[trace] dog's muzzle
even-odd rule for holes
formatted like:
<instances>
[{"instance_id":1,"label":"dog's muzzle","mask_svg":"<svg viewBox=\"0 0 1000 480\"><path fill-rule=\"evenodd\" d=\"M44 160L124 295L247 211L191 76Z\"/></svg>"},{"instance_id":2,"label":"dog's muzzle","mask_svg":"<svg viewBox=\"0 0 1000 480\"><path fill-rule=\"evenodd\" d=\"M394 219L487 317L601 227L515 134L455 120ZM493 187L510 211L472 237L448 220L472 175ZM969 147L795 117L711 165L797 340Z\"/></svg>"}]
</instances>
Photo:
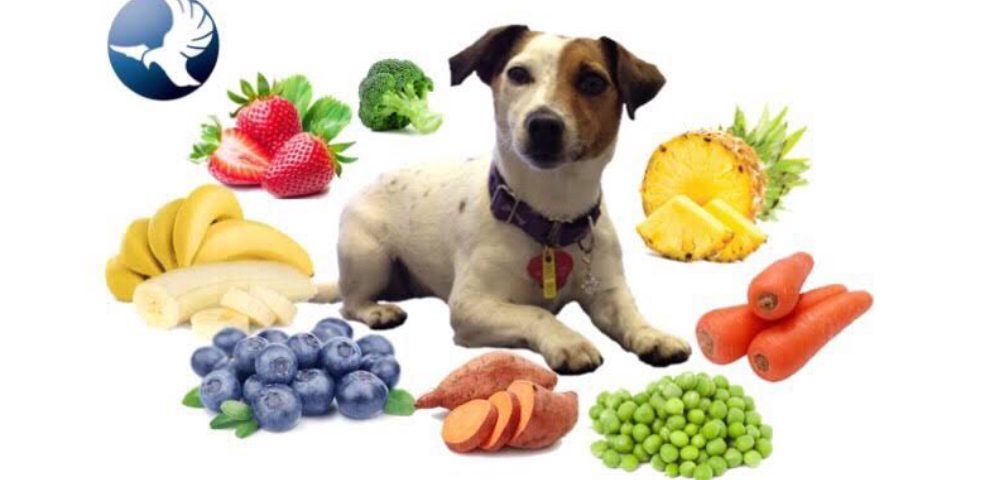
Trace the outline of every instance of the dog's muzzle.
<instances>
[{"instance_id":1,"label":"dog's muzzle","mask_svg":"<svg viewBox=\"0 0 1000 480\"><path fill-rule=\"evenodd\" d=\"M528 144L525 150L525 154L534 165L540 168L554 168L562 161L564 147L564 137L566 126L562 117L550 109L542 107L529 114L525 120L525 126L528 136Z\"/></svg>"}]
</instances>

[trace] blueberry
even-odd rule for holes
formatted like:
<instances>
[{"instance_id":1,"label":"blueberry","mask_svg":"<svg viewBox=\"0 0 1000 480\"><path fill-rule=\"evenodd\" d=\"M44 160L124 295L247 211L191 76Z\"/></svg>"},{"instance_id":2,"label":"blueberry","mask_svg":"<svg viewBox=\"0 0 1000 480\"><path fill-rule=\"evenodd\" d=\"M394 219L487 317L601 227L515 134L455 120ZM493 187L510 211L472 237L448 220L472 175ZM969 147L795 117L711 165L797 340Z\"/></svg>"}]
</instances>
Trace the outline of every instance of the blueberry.
<instances>
[{"instance_id":1,"label":"blueberry","mask_svg":"<svg viewBox=\"0 0 1000 480\"><path fill-rule=\"evenodd\" d=\"M243 381L253 372L243 372L239 370L238 365L235 359L231 358L219 363L214 367L213 371L218 370L226 370L235 375L239 381Z\"/></svg>"},{"instance_id":2,"label":"blueberry","mask_svg":"<svg viewBox=\"0 0 1000 480\"><path fill-rule=\"evenodd\" d=\"M394 356L378 354L368 354L363 357L361 369L370 372L374 374L385 383L388 388L392 389L398 382L400 378L401 368Z\"/></svg>"},{"instance_id":3,"label":"blueberry","mask_svg":"<svg viewBox=\"0 0 1000 480\"><path fill-rule=\"evenodd\" d=\"M287 385L270 385L263 388L257 396L252 405L255 418L262 429L273 432L283 432L291 429L297 424L302 414L302 403L297 394Z\"/></svg>"},{"instance_id":4,"label":"blueberry","mask_svg":"<svg viewBox=\"0 0 1000 480\"><path fill-rule=\"evenodd\" d=\"M216 333L216 334L213 338L213 345L227 353L227 355L231 355L236 344L241 340L248 336L242 331L233 327L228 327Z\"/></svg>"},{"instance_id":5,"label":"blueberry","mask_svg":"<svg viewBox=\"0 0 1000 480\"><path fill-rule=\"evenodd\" d=\"M357 344L351 339L344 337L334 337L324 344L320 352L319 359L320 363L334 379L338 379L343 376L358 369L361 364L361 351Z\"/></svg>"},{"instance_id":6,"label":"blueberry","mask_svg":"<svg viewBox=\"0 0 1000 480\"><path fill-rule=\"evenodd\" d=\"M338 407L341 413L351 419L366 419L376 416L383 410L388 394L388 387L375 375L366 371L356 371L347 375L338 382L336 397Z\"/></svg>"},{"instance_id":7,"label":"blueberry","mask_svg":"<svg viewBox=\"0 0 1000 480\"><path fill-rule=\"evenodd\" d=\"M206 408L215 412L219 411L220 405L227 400L239 400L241 397L241 387L238 378L230 370L224 369L219 369L211 372L204 377L200 386L199 392L201 401Z\"/></svg>"},{"instance_id":8,"label":"blueberry","mask_svg":"<svg viewBox=\"0 0 1000 480\"><path fill-rule=\"evenodd\" d=\"M342 336L350 338L353 338L353 330L349 323L342 319L331 317L319 321L314 328L314 332L318 329L325 329L332 328L339 332L335 336ZM321 340L325 340L322 337Z\"/></svg>"},{"instance_id":9,"label":"blueberry","mask_svg":"<svg viewBox=\"0 0 1000 480\"><path fill-rule=\"evenodd\" d=\"M311 333L298 333L289 338L287 344L295 354L298 361L299 368L311 368L317 365L320 350L322 345L318 338Z\"/></svg>"},{"instance_id":10,"label":"blueberry","mask_svg":"<svg viewBox=\"0 0 1000 480\"><path fill-rule=\"evenodd\" d=\"M265 385L257 375L252 375L244 381L242 388L242 395L245 402L252 405L252 404L261 391L265 386Z\"/></svg>"},{"instance_id":11,"label":"blueberry","mask_svg":"<svg viewBox=\"0 0 1000 480\"><path fill-rule=\"evenodd\" d=\"M223 350L213 346L205 346L197 349L193 352L190 361L191 367L198 376L203 377L210 372L215 369L218 364L227 360L228 356Z\"/></svg>"},{"instance_id":12,"label":"blueberry","mask_svg":"<svg viewBox=\"0 0 1000 480\"><path fill-rule=\"evenodd\" d=\"M301 398L303 414L309 416L326 414L330 409L335 393L335 382L325 370L317 369L299 370L292 384L292 388Z\"/></svg>"},{"instance_id":13,"label":"blueberry","mask_svg":"<svg viewBox=\"0 0 1000 480\"><path fill-rule=\"evenodd\" d=\"M271 343L283 344L287 343L289 336L281 330L273 329L266 329L259 332L256 336L262 337L266 339Z\"/></svg>"},{"instance_id":14,"label":"blueberry","mask_svg":"<svg viewBox=\"0 0 1000 480\"><path fill-rule=\"evenodd\" d=\"M266 384L287 384L291 382L295 375L298 369L298 364L295 353L288 346L281 344L270 344L264 349L256 359L255 364L255 371L260 380Z\"/></svg>"},{"instance_id":15,"label":"blueberry","mask_svg":"<svg viewBox=\"0 0 1000 480\"><path fill-rule=\"evenodd\" d=\"M357 342L362 351L363 354L376 353L387 355L394 355L394 350L393 346L389 340L383 336L373 334L360 338Z\"/></svg>"},{"instance_id":16,"label":"blueberry","mask_svg":"<svg viewBox=\"0 0 1000 480\"><path fill-rule=\"evenodd\" d=\"M263 337L256 336L244 338L237 343L233 351L233 357L236 362L237 368L240 372L248 375L254 373L255 369L255 361L262 351L267 347L269 342Z\"/></svg>"}]
</instances>

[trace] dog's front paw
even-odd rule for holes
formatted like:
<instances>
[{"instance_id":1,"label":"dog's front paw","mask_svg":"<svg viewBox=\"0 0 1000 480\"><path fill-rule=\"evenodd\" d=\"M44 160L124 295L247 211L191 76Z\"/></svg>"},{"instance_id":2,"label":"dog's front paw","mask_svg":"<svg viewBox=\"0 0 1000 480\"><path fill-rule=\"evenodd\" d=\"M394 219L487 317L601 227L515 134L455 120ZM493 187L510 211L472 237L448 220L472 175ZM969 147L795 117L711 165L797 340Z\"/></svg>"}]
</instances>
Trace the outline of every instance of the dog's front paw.
<instances>
[{"instance_id":1,"label":"dog's front paw","mask_svg":"<svg viewBox=\"0 0 1000 480\"><path fill-rule=\"evenodd\" d=\"M357 319L371 328L375 330L392 329L404 323L407 317L407 313L397 305L385 303L387 304L377 304L367 307L358 312Z\"/></svg>"},{"instance_id":2,"label":"dog's front paw","mask_svg":"<svg viewBox=\"0 0 1000 480\"><path fill-rule=\"evenodd\" d=\"M541 352L547 363L555 372L565 375L576 375L592 372L603 363L603 358L595 346L579 334L575 334L567 338L553 339L544 346Z\"/></svg>"},{"instance_id":3,"label":"dog's front paw","mask_svg":"<svg viewBox=\"0 0 1000 480\"><path fill-rule=\"evenodd\" d=\"M663 333L651 327L645 327L630 335L629 350L636 354L643 362L655 366L664 366L685 362L689 357L692 351L690 345L684 340L674 336Z\"/></svg>"}]
</instances>

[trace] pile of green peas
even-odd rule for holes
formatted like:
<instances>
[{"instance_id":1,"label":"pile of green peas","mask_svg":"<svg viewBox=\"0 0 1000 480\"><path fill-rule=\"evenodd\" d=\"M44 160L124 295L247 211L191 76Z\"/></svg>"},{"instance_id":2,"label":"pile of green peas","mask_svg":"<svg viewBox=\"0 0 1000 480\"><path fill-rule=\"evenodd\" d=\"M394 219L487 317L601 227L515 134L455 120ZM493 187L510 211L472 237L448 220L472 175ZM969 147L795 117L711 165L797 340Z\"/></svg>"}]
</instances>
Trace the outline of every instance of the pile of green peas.
<instances>
[{"instance_id":1,"label":"pile of green peas","mask_svg":"<svg viewBox=\"0 0 1000 480\"><path fill-rule=\"evenodd\" d=\"M729 469L744 465L754 468L772 453L772 428L762 422L761 416L756 410L753 398L745 394L741 386L732 384L722 375L711 376L704 373L685 372L674 378L666 376L634 395L623 389L615 392L602 392L589 411L594 430L606 437L591 444L591 452L608 467L634 471L643 463L649 462L653 468L673 478L679 476L704 480L720 476Z\"/></svg>"}]
</instances>

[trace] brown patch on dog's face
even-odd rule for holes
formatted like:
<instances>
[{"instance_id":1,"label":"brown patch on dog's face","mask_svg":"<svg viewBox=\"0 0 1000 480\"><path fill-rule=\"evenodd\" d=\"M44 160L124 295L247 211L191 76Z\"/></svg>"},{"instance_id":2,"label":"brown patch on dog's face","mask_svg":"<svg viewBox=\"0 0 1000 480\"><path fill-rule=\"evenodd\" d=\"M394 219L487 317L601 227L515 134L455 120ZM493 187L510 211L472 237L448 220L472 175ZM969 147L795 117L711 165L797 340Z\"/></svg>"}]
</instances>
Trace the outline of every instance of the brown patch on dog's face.
<instances>
[{"instance_id":1,"label":"brown patch on dog's face","mask_svg":"<svg viewBox=\"0 0 1000 480\"><path fill-rule=\"evenodd\" d=\"M613 82L607 59L598 41L590 39L574 39L565 46L559 60L557 79L554 101L564 109L575 122L579 148L576 160L591 158L606 151L616 138L621 118L621 101L619 93Z\"/></svg>"}]
</instances>

